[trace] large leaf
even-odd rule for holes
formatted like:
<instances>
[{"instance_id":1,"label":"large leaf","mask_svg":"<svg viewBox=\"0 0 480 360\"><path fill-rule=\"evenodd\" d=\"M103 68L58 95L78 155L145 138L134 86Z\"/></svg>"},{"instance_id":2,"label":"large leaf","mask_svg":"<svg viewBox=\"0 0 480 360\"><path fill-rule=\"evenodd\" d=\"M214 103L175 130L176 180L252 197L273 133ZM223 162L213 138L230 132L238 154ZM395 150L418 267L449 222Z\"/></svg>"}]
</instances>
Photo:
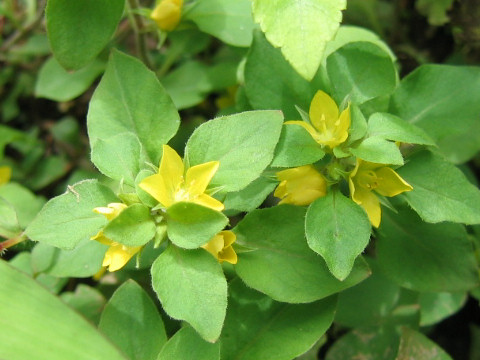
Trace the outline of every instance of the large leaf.
<instances>
[{"instance_id":1,"label":"large leaf","mask_svg":"<svg viewBox=\"0 0 480 360\"><path fill-rule=\"evenodd\" d=\"M403 328L396 360L412 359L433 360L452 360L452 358L441 348L427 337L421 333L409 328Z\"/></svg>"},{"instance_id":2,"label":"large leaf","mask_svg":"<svg viewBox=\"0 0 480 360\"><path fill-rule=\"evenodd\" d=\"M479 119L480 105L477 94L480 93L480 67L466 67L443 65L422 65L402 80L395 92L390 105L390 111L407 121L425 130L435 141L443 153L451 162L460 163L467 161L480 150L480 123Z\"/></svg>"},{"instance_id":3,"label":"large leaf","mask_svg":"<svg viewBox=\"0 0 480 360\"><path fill-rule=\"evenodd\" d=\"M438 156L426 151L417 154L409 159L409 162L397 171L413 188L413 190L404 194L409 204L420 216L425 221L435 223L445 221L449 221L468 224L476 224L480 223L480 193L479 189L470 183L460 169Z\"/></svg>"},{"instance_id":4,"label":"large leaf","mask_svg":"<svg viewBox=\"0 0 480 360\"><path fill-rule=\"evenodd\" d=\"M108 342L92 325L77 313L69 308L58 298L25 274L11 267L4 261L0 259L0 326L2 333L0 340L0 358L11 360L23 360L27 359L46 360L126 360L113 345Z\"/></svg>"},{"instance_id":5,"label":"large leaf","mask_svg":"<svg viewBox=\"0 0 480 360\"><path fill-rule=\"evenodd\" d=\"M220 265L216 259L204 249L192 250L184 250L171 245L157 258L151 269L153 287L159 298L166 313L175 319L187 321L206 341L215 342L220 335L225 316L227 304L227 283Z\"/></svg>"},{"instance_id":6,"label":"large leaf","mask_svg":"<svg viewBox=\"0 0 480 360\"><path fill-rule=\"evenodd\" d=\"M50 0L47 2L46 15L47 30L50 44L53 52L56 58L61 65L68 69L80 69L94 59L97 55L106 45L112 36L122 15L125 2L124 0L84 0L80 1L60 0Z\"/></svg>"},{"instance_id":7,"label":"large leaf","mask_svg":"<svg viewBox=\"0 0 480 360\"><path fill-rule=\"evenodd\" d=\"M327 195L316 200L309 208L307 212L305 226L307 241L310 248L319 254L324 258L331 273L337 278L342 281L349 275L354 265L355 259L360 255L367 245L369 241L371 232L371 226L365 211L351 200L347 198L337 191L330 191Z\"/></svg>"},{"instance_id":8,"label":"large leaf","mask_svg":"<svg viewBox=\"0 0 480 360\"><path fill-rule=\"evenodd\" d=\"M132 360L155 360L162 346L166 343L167 339L162 319L155 304L145 291L133 280L129 280L119 287L112 296L106 305L102 313L99 325L99 330L103 333L120 349Z\"/></svg>"},{"instance_id":9,"label":"large leaf","mask_svg":"<svg viewBox=\"0 0 480 360\"><path fill-rule=\"evenodd\" d=\"M291 0L253 0L253 10L255 21L259 23L269 42L276 47L280 47L284 56L292 65L299 74L309 81L314 77L321 62L325 49L326 43L333 38L339 27L342 17L341 10L346 8L346 0L307 0L303 1Z\"/></svg>"},{"instance_id":10,"label":"large leaf","mask_svg":"<svg viewBox=\"0 0 480 360\"><path fill-rule=\"evenodd\" d=\"M398 284L409 289L425 292L466 291L479 285L478 268L472 244L463 225L450 223L429 224L422 221L413 211L405 209L399 210L398 215L387 209L383 215L382 222L377 238L377 255L379 264L383 271Z\"/></svg>"},{"instance_id":11,"label":"large leaf","mask_svg":"<svg viewBox=\"0 0 480 360\"><path fill-rule=\"evenodd\" d=\"M72 249L81 241L87 239L95 235L106 222L105 217L94 213L93 210L96 207L106 206L108 203L117 202L118 200L111 190L105 186L100 184L95 180L87 180L78 183L68 188L67 192L50 200L42 209L39 213L26 229L26 234L31 240L42 242L65 249Z\"/></svg>"},{"instance_id":12,"label":"large leaf","mask_svg":"<svg viewBox=\"0 0 480 360\"><path fill-rule=\"evenodd\" d=\"M228 192L241 190L260 176L263 171L270 163L274 154L274 150L280 136L283 120L282 112L276 111L252 111L218 118L208 121L197 128L188 141L186 148L186 155L191 166L215 160L220 162L219 168L212 181L212 186L221 186L224 191Z\"/></svg>"},{"instance_id":13,"label":"large leaf","mask_svg":"<svg viewBox=\"0 0 480 360\"><path fill-rule=\"evenodd\" d=\"M157 165L161 157L162 145L167 143L177 131L179 124L179 115L170 98L158 80L154 73L149 70L138 60L130 56L114 51L111 56L105 73L91 100L87 120L88 131L91 143L95 152L95 142L99 139L106 140L117 134L129 133L137 137L152 162ZM119 153L128 152L121 147L115 151ZM97 154L93 154L94 160Z\"/></svg>"},{"instance_id":14,"label":"large leaf","mask_svg":"<svg viewBox=\"0 0 480 360\"><path fill-rule=\"evenodd\" d=\"M421 313L420 326L428 326L433 325L454 314L461 309L467 300L467 292L456 292L454 293L443 292L439 293L424 293L420 294L420 301Z\"/></svg>"},{"instance_id":15,"label":"large leaf","mask_svg":"<svg viewBox=\"0 0 480 360\"><path fill-rule=\"evenodd\" d=\"M251 12L251 0L203 0L195 2L191 8L185 13L185 18L192 21L203 31L218 38L228 44L235 46L247 47L251 44L252 38L252 32L254 25Z\"/></svg>"},{"instance_id":16,"label":"large leaf","mask_svg":"<svg viewBox=\"0 0 480 360\"><path fill-rule=\"evenodd\" d=\"M221 349L222 359L229 360L256 360L260 359L279 360L290 360L303 353L314 345L332 324L335 309L336 299L332 297L319 301L307 304L289 304L276 302L264 295L246 287L238 278L230 282L230 291L229 306L225 326L221 339Z\"/></svg>"},{"instance_id":17,"label":"large leaf","mask_svg":"<svg viewBox=\"0 0 480 360\"><path fill-rule=\"evenodd\" d=\"M369 275L369 269L363 259L359 258L349 277L342 282L336 279L329 271L324 260L309 248L306 241L304 228L305 218L305 208L287 205L282 205L267 209L255 210L250 213L233 229L237 235L238 243L253 250L238 254L238 262L235 267L237 273L247 285L268 295L278 301L294 303L304 303L321 299L354 285L363 280Z\"/></svg>"}]
</instances>

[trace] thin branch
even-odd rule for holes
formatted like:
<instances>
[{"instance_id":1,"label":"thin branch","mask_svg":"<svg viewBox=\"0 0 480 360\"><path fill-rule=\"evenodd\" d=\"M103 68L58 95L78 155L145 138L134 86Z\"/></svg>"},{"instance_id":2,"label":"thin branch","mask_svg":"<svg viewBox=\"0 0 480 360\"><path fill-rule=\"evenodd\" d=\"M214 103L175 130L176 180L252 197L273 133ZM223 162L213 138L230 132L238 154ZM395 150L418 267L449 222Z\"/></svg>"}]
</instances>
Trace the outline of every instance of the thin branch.
<instances>
[{"instance_id":1,"label":"thin branch","mask_svg":"<svg viewBox=\"0 0 480 360\"><path fill-rule=\"evenodd\" d=\"M129 17L131 20L133 29L135 33L137 49L138 55L146 65L148 67L152 69L154 68L153 64L150 58L147 50L145 30L145 25L142 16L132 12L132 10L136 10L140 8L138 0L128 0L129 8L130 6Z\"/></svg>"}]
</instances>

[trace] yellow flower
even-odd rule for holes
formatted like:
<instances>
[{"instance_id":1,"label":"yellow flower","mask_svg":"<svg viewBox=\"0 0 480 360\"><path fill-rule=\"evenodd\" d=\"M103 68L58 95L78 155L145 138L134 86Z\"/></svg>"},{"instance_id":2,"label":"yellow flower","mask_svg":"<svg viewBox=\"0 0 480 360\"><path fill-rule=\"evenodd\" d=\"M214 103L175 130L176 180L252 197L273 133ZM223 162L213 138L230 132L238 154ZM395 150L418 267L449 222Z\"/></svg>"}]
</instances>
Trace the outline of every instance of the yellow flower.
<instances>
[{"instance_id":1,"label":"yellow flower","mask_svg":"<svg viewBox=\"0 0 480 360\"><path fill-rule=\"evenodd\" d=\"M205 190L218 169L219 165L219 161L212 161L191 167L185 172L184 164L181 158L172 148L167 145L163 145L163 153L159 168L159 172L142 180L139 186L157 200L165 209L178 202L192 202L221 212L224 208L223 203L206 194Z\"/></svg>"},{"instance_id":2,"label":"yellow flower","mask_svg":"<svg viewBox=\"0 0 480 360\"><path fill-rule=\"evenodd\" d=\"M377 196L372 190L383 196L392 197L404 192L414 189L392 169L382 164L371 163L357 159L356 167L349 176L349 184L351 199L364 208L373 226L379 227L381 219L381 209L380 202Z\"/></svg>"},{"instance_id":3,"label":"yellow flower","mask_svg":"<svg viewBox=\"0 0 480 360\"><path fill-rule=\"evenodd\" d=\"M278 179L281 181L274 193L274 196L282 199L278 204L292 204L301 206L310 204L311 203L318 198L326 195L326 191L327 185L324 176L317 171L311 164L299 167L293 168L281 171L276 173Z\"/></svg>"},{"instance_id":4,"label":"yellow flower","mask_svg":"<svg viewBox=\"0 0 480 360\"><path fill-rule=\"evenodd\" d=\"M6 183L10 180L11 176L11 168L7 166L0 166L0 185L2 185Z\"/></svg>"},{"instance_id":5,"label":"yellow flower","mask_svg":"<svg viewBox=\"0 0 480 360\"><path fill-rule=\"evenodd\" d=\"M201 247L209 252L221 263L225 261L233 264L237 264L237 255L233 249L232 245L236 240L236 236L233 232L228 230L224 230L219 233L212 238L208 243Z\"/></svg>"},{"instance_id":6,"label":"yellow flower","mask_svg":"<svg viewBox=\"0 0 480 360\"><path fill-rule=\"evenodd\" d=\"M118 270L127 264L130 259L143 247L141 246L128 246L115 242L108 238L103 234L103 230L100 230L95 236L91 237L91 240L95 240L109 247L105 254L102 266L108 267L108 270L112 272ZM110 221L119 215L128 206L121 203L112 203L105 207L98 207L92 210L95 212L103 215Z\"/></svg>"},{"instance_id":7,"label":"yellow flower","mask_svg":"<svg viewBox=\"0 0 480 360\"><path fill-rule=\"evenodd\" d=\"M287 121L286 124L294 124L304 127L310 134L316 142L322 145L328 146L332 149L342 143L347 139L349 130L351 123L350 105L344 110L339 115L339 111L338 107L332 98L323 91L318 91L315 95L311 103L309 111L309 116L311 124L303 121Z\"/></svg>"},{"instance_id":8,"label":"yellow flower","mask_svg":"<svg viewBox=\"0 0 480 360\"><path fill-rule=\"evenodd\" d=\"M181 11L183 4L183 0L161 0L152 12L150 16L156 23L160 29L166 31L170 31L174 30L177 26L180 20L181 16Z\"/></svg>"}]
</instances>

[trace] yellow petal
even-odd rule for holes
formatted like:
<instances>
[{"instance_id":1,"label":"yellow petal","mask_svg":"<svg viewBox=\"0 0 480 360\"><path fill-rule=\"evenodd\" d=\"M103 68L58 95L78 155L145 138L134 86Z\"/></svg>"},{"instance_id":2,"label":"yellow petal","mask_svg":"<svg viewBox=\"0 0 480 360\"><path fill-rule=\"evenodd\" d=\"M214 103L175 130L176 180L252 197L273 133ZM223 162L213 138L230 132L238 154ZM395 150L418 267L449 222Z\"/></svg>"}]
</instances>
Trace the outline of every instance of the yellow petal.
<instances>
[{"instance_id":1,"label":"yellow petal","mask_svg":"<svg viewBox=\"0 0 480 360\"><path fill-rule=\"evenodd\" d=\"M223 235L224 243L224 247L226 247L230 246L236 241L236 237L235 233L229 230L223 230L225 231L221 231L220 234Z\"/></svg>"},{"instance_id":2,"label":"yellow petal","mask_svg":"<svg viewBox=\"0 0 480 360\"><path fill-rule=\"evenodd\" d=\"M223 236L219 233L219 234L215 235L208 243L202 246L201 247L211 253L214 257L218 259L218 253L223 250L224 244L224 240Z\"/></svg>"},{"instance_id":3,"label":"yellow petal","mask_svg":"<svg viewBox=\"0 0 480 360\"><path fill-rule=\"evenodd\" d=\"M211 161L206 163L201 164L191 167L187 170L186 175L185 187L189 195L194 196L204 193L208 185L218 169L219 165L219 161Z\"/></svg>"},{"instance_id":4,"label":"yellow petal","mask_svg":"<svg viewBox=\"0 0 480 360\"><path fill-rule=\"evenodd\" d=\"M343 110L339 117L335 127L335 140L336 144L334 145L336 146L342 143L347 139L349 130L351 125L351 120L350 103L347 108Z\"/></svg>"},{"instance_id":5,"label":"yellow petal","mask_svg":"<svg viewBox=\"0 0 480 360\"><path fill-rule=\"evenodd\" d=\"M223 203L210 196L206 194L201 194L191 200L191 202L210 208L217 211L221 211L225 208Z\"/></svg>"},{"instance_id":6,"label":"yellow petal","mask_svg":"<svg viewBox=\"0 0 480 360\"><path fill-rule=\"evenodd\" d=\"M110 246L112 243L112 241L103 234L103 230L100 230L96 235L91 237L90 240L95 240L105 245L106 245Z\"/></svg>"},{"instance_id":7,"label":"yellow petal","mask_svg":"<svg viewBox=\"0 0 480 360\"><path fill-rule=\"evenodd\" d=\"M351 193L352 200L364 208L367 213L369 219L373 226L378 228L381 218L381 208L380 203L376 195L372 191L365 189L361 187L357 187L353 193Z\"/></svg>"},{"instance_id":8,"label":"yellow petal","mask_svg":"<svg viewBox=\"0 0 480 360\"><path fill-rule=\"evenodd\" d=\"M391 197L407 191L410 191L414 188L410 185L403 179L392 169L388 167L384 167L374 171L377 175L378 179L378 186L375 190L381 195Z\"/></svg>"},{"instance_id":9,"label":"yellow petal","mask_svg":"<svg viewBox=\"0 0 480 360\"><path fill-rule=\"evenodd\" d=\"M184 167L183 162L181 158L176 151L167 145L163 145L162 149L163 151L162 158L160 163L159 170L158 174L162 177L166 190L173 194L179 187L183 183Z\"/></svg>"},{"instance_id":10,"label":"yellow petal","mask_svg":"<svg viewBox=\"0 0 480 360\"><path fill-rule=\"evenodd\" d=\"M170 31L174 30L178 24L180 20L181 16L181 8L183 4L183 0L162 0L154 9L150 16L157 24L161 30Z\"/></svg>"},{"instance_id":11,"label":"yellow petal","mask_svg":"<svg viewBox=\"0 0 480 360\"><path fill-rule=\"evenodd\" d=\"M130 259L141 249L141 246L131 247L116 243L114 243L115 245L110 246L106 253L103 261L102 266L108 266L108 270L112 272L118 270L127 264Z\"/></svg>"},{"instance_id":12,"label":"yellow petal","mask_svg":"<svg viewBox=\"0 0 480 360\"><path fill-rule=\"evenodd\" d=\"M289 194L280 201L279 204L290 204L300 206L305 206L310 204L314 201L320 197L325 196L326 192L308 189L307 190L299 191Z\"/></svg>"},{"instance_id":13,"label":"yellow petal","mask_svg":"<svg viewBox=\"0 0 480 360\"><path fill-rule=\"evenodd\" d=\"M143 190L149 194L161 204L165 207L171 206L175 201L175 192L172 192L170 187L166 185L163 177L159 174L155 174L145 178L139 183L139 187Z\"/></svg>"},{"instance_id":14,"label":"yellow petal","mask_svg":"<svg viewBox=\"0 0 480 360\"><path fill-rule=\"evenodd\" d=\"M280 183L277 187L274 192L274 196L281 199L287 195L287 186L286 188L287 182L288 181L284 180L280 182Z\"/></svg>"},{"instance_id":15,"label":"yellow petal","mask_svg":"<svg viewBox=\"0 0 480 360\"><path fill-rule=\"evenodd\" d=\"M314 127L321 133L323 132L324 125L321 123L325 122L327 128L333 128L334 125L338 118L338 107L333 99L329 95L322 91L317 91L311 103L309 111L310 120Z\"/></svg>"},{"instance_id":16,"label":"yellow petal","mask_svg":"<svg viewBox=\"0 0 480 360\"><path fill-rule=\"evenodd\" d=\"M7 166L0 166L0 185L2 185L6 183L10 180L11 176L11 168Z\"/></svg>"},{"instance_id":17,"label":"yellow petal","mask_svg":"<svg viewBox=\"0 0 480 360\"><path fill-rule=\"evenodd\" d=\"M313 126L304 121L288 121L284 123L287 125L297 125L302 127L309 132L309 133L316 142L317 140L319 135L318 133Z\"/></svg>"},{"instance_id":18,"label":"yellow petal","mask_svg":"<svg viewBox=\"0 0 480 360\"><path fill-rule=\"evenodd\" d=\"M224 261L228 262L232 264L236 264L238 260L237 255L234 250L232 246L228 246L221 251L218 256L218 259L220 263Z\"/></svg>"}]
</instances>

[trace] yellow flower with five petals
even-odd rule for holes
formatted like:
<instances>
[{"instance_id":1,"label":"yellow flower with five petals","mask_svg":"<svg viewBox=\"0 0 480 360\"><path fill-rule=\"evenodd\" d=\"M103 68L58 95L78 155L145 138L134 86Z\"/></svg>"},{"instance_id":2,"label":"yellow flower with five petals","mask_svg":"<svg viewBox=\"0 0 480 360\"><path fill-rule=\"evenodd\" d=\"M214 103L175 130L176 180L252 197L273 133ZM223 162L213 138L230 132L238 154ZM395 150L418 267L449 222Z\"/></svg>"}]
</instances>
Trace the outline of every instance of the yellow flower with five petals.
<instances>
[{"instance_id":1,"label":"yellow flower with five petals","mask_svg":"<svg viewBox=\"0 0 480 360\"><path fill-rule=\"evenodd\" d=\"M349 176L349 187L352 200L364 208L373 226L378 228L381 220L381 209L380 202L375 192L383 196L392 197L404 192L414 189L392 169L384 164L380 164L372 163L357 159L356 166Z\"/></svg>"},{"instance_id":2,"label":"yellow flower with five petals","mask_svg":"<svg viewBox=\"0 0 480 360\"><path fill-rule=\"evenodd\" d=\"M309 111L310 124L304 121L288 121L284 124L292 124L301 126L307 130L316 142L322 145L330 147L331 149L346 141L351 123L350 105L339 114L339 109L336 103L329 95L322 91L318 91L315 95L311 103Z\"/></svg>"},{"instance_id":3,"label":"yellow flower with five petals","mask_svg":"<svg viewBox=\"0 0 480 360\"><path fill-rule=\"evenodd\" d=\"M180 21L181 15L181 11L183 4L183 0L161 0L157 5L152 12L150 16L156 23L158 27L162 30L167 31L171 31L175 29Z\"/></svg>"},{"instance_id":4,"label":"yellow flower with five petals","mask_svg":"<svg viewBox=\"0 0 480 360\"><path fill-rule=\"evenodd\" d=\"M278 179L281 181L274 193L274 196L282 199L278 204L290 204L302 206L308 205L318 198L326 195L327 184L324 176L320 173L311 165L307 165L299 167L283 170L276 173Z\"/></svg>"},{"instance_id":5,"label":"yellow flower with five petals","mask_svg":"<svg viewBox=\"0 0 480 360\"><path fill-rule=\"evenodd\" d=\"M191 202L219 211L224 210L224 204L204 192L219 167L219 161L212 161L190 167L185 171L184 163L176 151L167 145L163 145L163 153L158 173L142 180L139 185L141 189L147 192L160 203L163 207L167 208L178 202Z\"/></svg>"},{"instance_id":6,"label":"yellow flower with five petals","mask_svg":"<svg viewBox=\"0 0 480 360\"><path fill-rule=\"evenodd\" d=\"M100 230L95 236L91 237L91 240L95 240L109 247L104 257L102 266L108 267L108 270L112 272L118 270L127 264L130 259L137 253L138 253L143 246L128 246L115 242L108 238L103 234L103 230ZM106 207L99 207L92 209L96 213L101 214L106 217L108 221L112 220L120 214L128 206L122 203L111 203Z\"/></svg>"},{"instance_id":7,"label":"yellow flower with five petals","mask_svg":"<svg viewBox=\"0 0 480 360\"><path fill-rule=\"evenodd\" d=\"M11 168L7 166L0 166L0 185L6 184L10 179L11 177Z\"/></svg>"},{"instance_id":8,"label":"yellow flower with five petals","mask_svg":"<svg viewBox=\"0 0 480 360\"><path fill-rule=\"evenodd\" d=\"M233 249L232 245L236 240L236 234L229 230L224 230L219 233L212 238L208 243L201 247L209 252L221 263L225 261L232 264L236 264L238 259L234 249Z\"/></svg>"}]
</instances>

